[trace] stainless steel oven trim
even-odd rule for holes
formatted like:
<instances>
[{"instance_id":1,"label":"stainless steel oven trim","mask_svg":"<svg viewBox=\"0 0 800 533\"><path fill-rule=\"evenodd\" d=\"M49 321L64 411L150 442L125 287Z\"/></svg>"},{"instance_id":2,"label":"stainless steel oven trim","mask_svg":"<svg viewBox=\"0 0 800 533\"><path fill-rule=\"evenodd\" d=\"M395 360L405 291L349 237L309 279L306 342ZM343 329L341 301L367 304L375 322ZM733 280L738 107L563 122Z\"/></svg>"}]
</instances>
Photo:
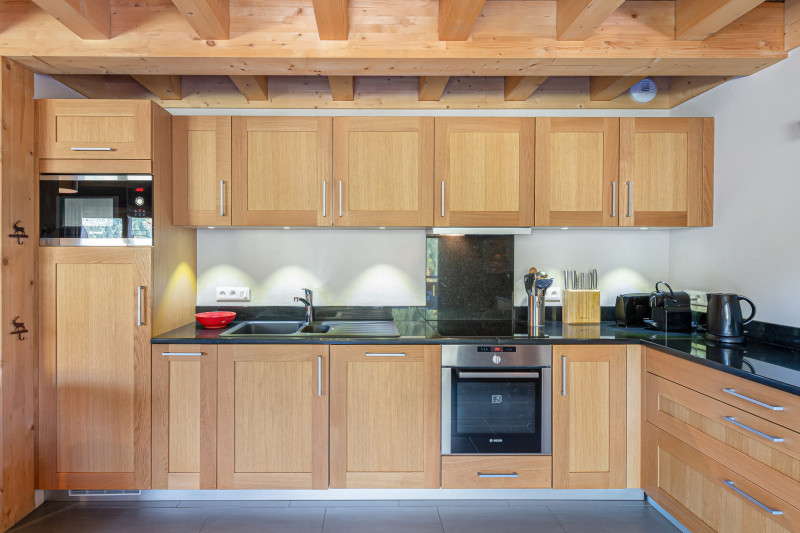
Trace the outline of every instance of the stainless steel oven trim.
<instances>
[{"instance_id":1,"label":"stainless steel oven trim","mask_svg":"<svg viewBox=\"0 0 800 533\"><path fill-rule=\"evenodd\" d=\"M42 181L116 181L122 182L133 181L153 181L153 176L150 174L75 174L40 174L39 179Z\"/></svg>"},{"instance_id":2,"label":"stainless steel oven trim","mask_svg":"<svg viewBox=\"0 0 800 533\"><path fill-rule=\"evenodd\" d=\"M451 397L452 373L450 367L442 367L441 372L441 406L442 410L441 423L441 455L451 455L451 437L452 410Z\"/></svg>"},{"instance_id":3,"label":"stainless steel oven trim","mask_svg":"<svg viewBox=\"0 0 800 533\"><path fill-rule=\"evenodd\" d=\"M93 246L106 247L110 246L114 247L129 246L153 246L153 238L69 238L47 237L40 237L39 246Z\"/></svg>"}]
</instances>

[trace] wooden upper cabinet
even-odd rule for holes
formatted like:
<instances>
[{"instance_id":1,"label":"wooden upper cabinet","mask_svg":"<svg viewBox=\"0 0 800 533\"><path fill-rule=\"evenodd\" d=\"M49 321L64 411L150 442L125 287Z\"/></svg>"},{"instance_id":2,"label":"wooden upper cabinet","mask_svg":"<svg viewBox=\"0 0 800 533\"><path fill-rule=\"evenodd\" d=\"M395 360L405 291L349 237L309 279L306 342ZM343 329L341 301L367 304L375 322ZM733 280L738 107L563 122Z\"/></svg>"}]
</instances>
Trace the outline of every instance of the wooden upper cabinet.
<instances>
[{"instance_id":1,"label":"wooden upper cabinet","mask_svg":"<svg viewBox=\"0 0 800 533\"><path fill-rule=\"evenodd\" d=\"M42 247L39 253L40 350L39 385L39 489L150 489L151 479L150 336L151 249L147 248L100 248Z\"/></svg>"},{"instance_id":2,"label":"wooden upper cabinet","mask_svg":"<svg viewBox=\"0 0 800 533\"><path fill-rule=\"evenodd\" d=\"M219 345L217 467L218 489L328 489L328 345L234 345Z\"/></svg>"},{"instance_id":3,"label":"wooden upper cabinet","mask_svg":"<svg viewBox=\"0 0 800 533\"><path fill-rule=\"evenodd\" d=\"M421 117L335 117L334 122L334 225L351 226L431 226L433 219L433 185L434 119Z\"/></svg>"},{"instance_id":4,"label":"wooden upper cabinet","mask_svg":"<svg viewBox=\"0 0 800 533\"><path fill-rule=\"evenodd\" d=\"M331 194L331 151L332 119L328 117L233 117L232 132L233 226L319 226L331 224L331 210L328 198Z\"/></svg>"},{"instance_id":5,"label":"wooden upper cabinet","mask_svg":"<svg viewBox=\"0 0 800 533\"><path fill-rule=\"evenodd\" d=\"M153 344L152 349L152 472L152 488L157 489L216 489L217 349L217 345L179 344L175 345Z\"/></svg>"},{"instance_id":6,"label":"wooden upper cabinet","mask_svg":"<svg viewBox=\"0 0 800 533\"><path fill-rule=\"evenodd\" d=\"M485 226L528 227L533 226L534 118L446 118L436 117L436 129L434 226Z\"/></svg>"},{"instance_id":7,"label":"wooden upper cabinet","mask_svg":"<svg viewBox=\"0 0 800 533\"><path fill-rule=\"evenodd\" d=\"M441 359L439 346L386 345L372 346L332 345L331 350L331 434L330 455L331 488L438 488L440 484L440 385Z\"/></svg>"},{"instance_id":8,"label":"wooden upper cabinet","mask_svg":"<svg viewBox=\"0 0 800 533\"><path fill-rule=\"evenodd\" d=\"M553 488L587 489L626 488L626 346L602 345L563 345L553 347Z\"/></svg>"},{"instance_id":9,"label":"wooden upper cabinet","mask_svg":"<svg viewBox=\"0 0 800 533\"><path fill-rule=\"evenodd\" d=\"M617 226L619 212L617 199L619 159L619 118L536 118L536 142L535 165L536 170L535 201L535 226Z\"/></svg>"},{"instance_id":10,"label":"wooden upper cabinet","mask_svg":"<svg viewBox=\"0 0 800 533\"><path fill-rule=\"evenodd\" d=\"M151 111L152 102L145 100L44 100L36 100L37 126L37 157L44 159L150 159L152 154Z\"/></svg>"},{"instance_id":11,"label":"wooden upper cabinet","mask_svg":"<svg viewBox=\"0 0 800 533\"><path fill-rule=\"evenodd\" d=\"M620 226L664 226L671 227L712 225L713 200L713 118L620 118Z\"/></svg>"},{"instance_id":12,"label":"wooden upper cabinet","mask_svg":"<svg viewBox=\"0 0 800 533\"><path fill-rule=\"evenodd\" d=\"M173 156L173 225L231 225L231 117L193 116L176 116L172 118L173 134L172 144Z\"/></svg>"}]
</instances>

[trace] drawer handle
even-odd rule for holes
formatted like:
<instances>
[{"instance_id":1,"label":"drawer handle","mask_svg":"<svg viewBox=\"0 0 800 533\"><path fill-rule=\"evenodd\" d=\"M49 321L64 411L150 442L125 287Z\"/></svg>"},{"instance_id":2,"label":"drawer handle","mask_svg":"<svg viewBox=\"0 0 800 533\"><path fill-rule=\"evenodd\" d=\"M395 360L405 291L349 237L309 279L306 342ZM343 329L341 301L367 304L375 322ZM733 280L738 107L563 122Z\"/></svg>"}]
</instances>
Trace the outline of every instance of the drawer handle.
<instances>
[{"instance_id":1,"label":"drawer handle","mask_svg":"<svg viewBox=\"0 0 800 533\"><path fill-rule=\"evenodd\" d=\"M369 353L364 354L368 357L404 357L407 355L404 353Z\"/></svg>"},{"instance_id":2,"label":"drawer handle","mask_svg":"<svg viewBox=\"0 0 800 533\"><path fill-rule=\"evenodd\" d=\"M777 443L784 442L784 439L779 437L773 437L748 426L737 421L731 416L723 416L723 419L739 427L757 435L763 438L772 442Z\"/></svg>"},{"instance_id":3,"label":"drawer handle","mask_svg":"<svg viewBox=\"0 0 800 533\"><path fill-rule=\"evenodd\" d=\"M162 352L162 356L192 356L196 357L204 355L203 354L203 352Z\"/></svg>"},{"instance_id":4,"label":"drawer handle","mask_svg":"<svg viewBox=\"0 0 800 533\"><path fill-rule=\"evenodd\" d=\"M505 473L487 473L477 472L478 478L517 478L519 477L517 472Z\"/></svg>"},{"instance_id":5,"label":"drawer handle","mask_svg":"<svg viewBox=\"0 0 800 533\"><path fill-rule=\"evenodd\" d=\"M736 487L734 482L730 480L723 480L723 483L735 492L745 498L773 516L781 515L784 513L779 510L770 508Z\"/></svg>"},{"instance_id":6,"label":"drawer handle","mask_svg":"<svg viewBox=\"0 0 800 533\"><path fill-rule=\"evenodd\" d=\"M113 149L109 147L71 147L70 150L73 151L112 151Z\"/></svg>"},{"instance_id":7,"label":"drawer handle","mask_svg":"<svg viewBox=\"0 0 800 533\"><path fill-rule=\"evenodd\" d=\"M732 388L722 388L723 392L739 398L774 411L782 411L785 409L781 406L775 406L768 404L738 393Z\"/></svg>"}]
</instances>

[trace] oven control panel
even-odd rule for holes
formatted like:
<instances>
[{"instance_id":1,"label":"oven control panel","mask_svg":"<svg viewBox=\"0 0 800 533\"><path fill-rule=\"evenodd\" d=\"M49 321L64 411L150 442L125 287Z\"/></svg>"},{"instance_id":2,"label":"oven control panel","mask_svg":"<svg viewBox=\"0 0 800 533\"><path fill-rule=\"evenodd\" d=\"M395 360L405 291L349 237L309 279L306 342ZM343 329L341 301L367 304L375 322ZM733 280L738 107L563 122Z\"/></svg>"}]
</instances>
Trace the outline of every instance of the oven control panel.
<instances>
[{"instance_id":1,"label":"oven control panel","mask_svg":"<svg viewBox=\"0 0 800 533\"><path fill-rule=\"evenodd\" d=\"M442 367L456 367L469 368L492 367L550 367L552 360L552 351L549 345L501 345L442 345Z\"/></svg>"}]
</instances>

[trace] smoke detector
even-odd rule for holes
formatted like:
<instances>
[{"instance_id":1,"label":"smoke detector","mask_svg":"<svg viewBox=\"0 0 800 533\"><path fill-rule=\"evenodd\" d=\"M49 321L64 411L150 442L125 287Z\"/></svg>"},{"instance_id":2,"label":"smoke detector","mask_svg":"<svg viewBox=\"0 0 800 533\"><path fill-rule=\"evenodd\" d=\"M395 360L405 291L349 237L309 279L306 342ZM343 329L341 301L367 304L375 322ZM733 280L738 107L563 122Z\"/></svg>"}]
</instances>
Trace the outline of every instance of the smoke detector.
<instances>
[{"instance_id":1,"label":"smoke detector","mask_svg":"<svg viewBox=\"0 0 800 533\"><path fill-rule=\"evenodd\" d=\"M645 78L632 86L630 89L630 94L634 101L641 103L647 103L653 100L657 93L657 87L654 81L649 78Z\"/></svg>"}]
</instances>

